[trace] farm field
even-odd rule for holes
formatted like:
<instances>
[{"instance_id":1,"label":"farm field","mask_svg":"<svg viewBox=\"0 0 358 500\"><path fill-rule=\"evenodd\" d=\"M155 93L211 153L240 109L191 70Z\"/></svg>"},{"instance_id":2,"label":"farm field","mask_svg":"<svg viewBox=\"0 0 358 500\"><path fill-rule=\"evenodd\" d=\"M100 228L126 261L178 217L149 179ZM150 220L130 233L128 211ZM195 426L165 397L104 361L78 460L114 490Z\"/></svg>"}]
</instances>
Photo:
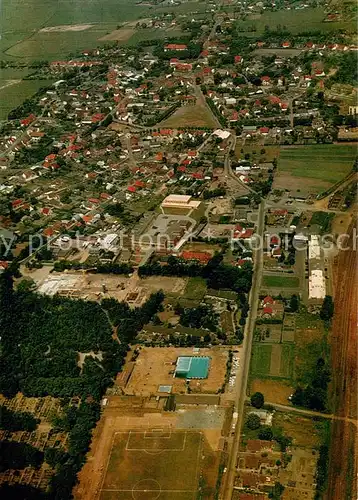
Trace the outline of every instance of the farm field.
<instances>
[{"instance_id":1,"label":"farm field","mask_svg":"<svg viewBox=\"0 0 358 500\"><path fill-rule=\"evenodd\" d=\"M291 379L293 375L294 346L290 345L280 344L255 343L253 347L252 361L251 370L253 377L264 378L268 377L277 378Z\"/></svg>"},{"instance_id":2,"label":"farm field","mask_svg":"<svg viewBox=\"0 0 358 500\"><path fill-rule=\"evenodd\" d=\"M268 275L264 275L263 278L262 286L264 287L271 288L297 288L299 285L299 278L296 276L288 276Z\"/></svg>"},{"instance_id":3,"label":"farm field","mask_svg":"<svg viewBox=\"0 0 358 500\"><path fill-rule=\"evenodd\" d=\"M49 80L0 80L0 119L6 119L9 112L21 104L26 99L30 97L41 88L52 84Z\"/></svg>"},{"instance_id":4,"label":"farm field","mask_svg":"<svg viewBox=\"0 0 358 500\"><path fill-rule=\"evenodd\" d=\"M281 147L278 163L278 167L273 186L274 189L287 189L296 194L300 192L304 195L315 195L323 191L342 179L352 170L353 164L356 154L356 147L353 145L309 145L311 146Z\"/></svg>"},{"instance_id":5,"label":"farm field","mask_svg":"<svg viewBox=\"0 0 358 500\"><path fill-rule=\"evenodd\" d=\"M172 115L162 122L158 126L178 128L183 127L208 127L213 128L215 127L215 123L210 112L207 107L203 106L199 104L192 106L188 105L186 106L182 106L172 114Z\"/></svg>"},{"instance_id":6,"label":"farm field","mask_svg":"<svg viewBox=\"0 0 358 500\"><path fill-rule=\"evenodd\" d=\"M334 31L340 28L353 31L355 30L355 24L353 19L345 22L323 22L326 16L323 7L319 7L317 8L308 8L301 10L291 9L293 10L283 10L275 12L264 12L260 17L238 22L238 29L244 31L253 26L256 28L255 34L264 32L265 26L268 25L272 29L276 27L276 25L285 25L289 31L295 34L301 32L303 27L308 31L315 31L315 30L323 32L330 31Z\"/></svg>"}]
</instances>

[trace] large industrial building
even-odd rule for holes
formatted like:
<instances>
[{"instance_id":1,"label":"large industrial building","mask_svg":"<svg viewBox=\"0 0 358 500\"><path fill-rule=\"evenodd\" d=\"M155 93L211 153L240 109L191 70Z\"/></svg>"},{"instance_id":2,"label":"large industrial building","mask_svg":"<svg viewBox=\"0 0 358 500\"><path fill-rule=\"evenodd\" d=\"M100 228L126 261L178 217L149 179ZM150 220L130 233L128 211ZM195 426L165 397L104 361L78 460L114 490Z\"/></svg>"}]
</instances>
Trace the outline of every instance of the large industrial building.
<instances>
[{"instance_id":1,"label":"large industrial building","mask_svg":"<svg viewBox=\"0 0 358 500\"><path fill-rule=\"evenodd\" d=\"M326 294L326 280L324 270L324 263L323 252L320 243L320 239L318 235L311 235L308 245L308 258L309 272L308 295L311 306L320 305L323 301Z\"/></svg>"}]
</instances>

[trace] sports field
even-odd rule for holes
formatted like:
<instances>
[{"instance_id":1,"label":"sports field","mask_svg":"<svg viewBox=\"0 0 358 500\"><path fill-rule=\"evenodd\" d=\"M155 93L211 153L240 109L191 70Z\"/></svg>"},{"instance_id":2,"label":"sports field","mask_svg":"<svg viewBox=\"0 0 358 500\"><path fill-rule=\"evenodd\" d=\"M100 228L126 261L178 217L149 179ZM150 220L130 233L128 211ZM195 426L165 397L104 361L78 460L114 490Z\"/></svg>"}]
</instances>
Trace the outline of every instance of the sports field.
<instances>
[{"instance_id":1,"label":"sports field","mask_svg":"<svg viewBox=\"0 0 358 500\"><path fill-rule=\"evenodd\" d=\"M120 498L122 500L154 500L158 498L162 500L193 500L197 498L198 492L202 450L202 432L173 431L169 428L140 431L118 432L114 434L111 450L104 479L101 487L100 500L112 500Z\"/></svg>"},{"instance_id":2,"label":"sports field","mask_svg":"<svg viewBox=\"0 0 358 500\"><path fill-rule=\"evenodd\" d=\"M357 153L356 146L352 145L339 145L330 144L326 145L313 145L289 147L281 147L278 163L278 167L274 182L274 189L286 189L297 192L301 191L303 195L320 193L345 177L352 169L354 160Z\"/></svg>"}]
</instances>

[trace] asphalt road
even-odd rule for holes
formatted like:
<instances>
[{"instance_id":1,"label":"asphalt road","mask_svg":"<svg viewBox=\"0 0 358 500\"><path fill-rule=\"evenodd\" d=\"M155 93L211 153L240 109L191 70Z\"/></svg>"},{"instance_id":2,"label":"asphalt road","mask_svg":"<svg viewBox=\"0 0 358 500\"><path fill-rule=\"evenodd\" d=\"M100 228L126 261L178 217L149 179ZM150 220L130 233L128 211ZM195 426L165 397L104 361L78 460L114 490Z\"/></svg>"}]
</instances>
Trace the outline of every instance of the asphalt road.
<instances>
[{"instance_id":1,"label":"asphalt road","mask_svg":"<svg viewBox=\"0 0 358 500\"><path fill-rule=\"evenodd\" d=\"M232 444L229 450L229 455L226 473L224 473L221 497L224 500L231 500L232 496L236 472L237 459L239 450L241 430L243 418L246 393L251 356L254 328L257 315L257 307L261 280L263 268L263 250L261 247L254 251L254 267L253 282L249 298L250 310L245 326L244 339L240 358L242 361L238 370L234 410L238 415ZM265 200L262 200L259 209L256 233L262 237L264 230Z\"/></svg>"}]
</instances>

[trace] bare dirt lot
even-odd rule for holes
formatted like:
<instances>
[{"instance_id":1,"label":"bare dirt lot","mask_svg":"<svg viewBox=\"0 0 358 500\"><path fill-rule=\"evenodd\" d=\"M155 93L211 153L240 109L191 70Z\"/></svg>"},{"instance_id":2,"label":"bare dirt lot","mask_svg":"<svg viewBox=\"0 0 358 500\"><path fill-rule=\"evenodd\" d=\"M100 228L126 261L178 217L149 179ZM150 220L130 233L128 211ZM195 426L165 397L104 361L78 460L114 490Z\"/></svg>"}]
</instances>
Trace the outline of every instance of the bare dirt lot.
<instances>
[{"instance_id":1,"label":"bare dirt lot","mask_svg":"<svg viewBox=\"0 0 358 500\"><path fill-rule=\"evenodd\" d=\"M171 385L173 393L186 393L186 383L184 378L173 378L177 356L210 356L210 364L208 379L192 380L189 383L190 388L193 393L216 393L221 387L224 382L228 352L226 349L215 347L208 349L200 349L200 352L193 354L193 348L183 348L167 347L164 349L159 347L155 348L146 347L141 349L131 376L124 390L126 394L146 396L157 394L159 385Z\"/></svg>"},{"instance_id":2,"label":"bare dirt lot","mask_svg":"<svg viewBox=\"0 0 358 500\"><path fill-rule=\"evenodd\" d=\"M107 405L94 432L91 448L85 465L79 475L79 485L75 488L74 495L77 500L112 500L120 498L126 500L153 500L159 497L164 500L193 500L198 497L199 479L202 486L202 498L213 498L220 456L221 427L212 428L206 427L189 429L183 425L182 415L187 411L163 413L157 410L144 408L142 398L114 396L107 398Z\"/></svg>"},{"instance_id":3,"label":"bare dirt lot","mask_svg":"<svg viewBox=\"0 0 358 500\"><path fill-rule=\"evenodd\" d=\"M288 382L273 380L254 379L251 384L250 393L259 392L263 394L266 401L279 404L288 404L288 398L292 393L294 389L290 386Z\"/></svg>"},{"instance_id":4,"label":"bare dirt lot","mask_svg":"<svg viewBox=\"0 0 358 500\"><path fill-rule=\"evenodd\" d=\"M139 278L137 273L133 273L131 277L108 274L82 274L82 272L74 273L53 273L49 276L48 272L37 272L43 270L37 270L26 274L35 280L38 285L43 285L48 278L46 289L54 287L58 287L57 292L65 295L72 296L71 293L75 290L76 296L90 300L97 300L102 297L113 297L120 301L127 300L131 306L140 306L152 293L162 289L166 293L181 295L183 294L189 278L161 277L155 277ZM62 279L60 285L56 284L58 279Z\"/></svg>"}]
</instances>

